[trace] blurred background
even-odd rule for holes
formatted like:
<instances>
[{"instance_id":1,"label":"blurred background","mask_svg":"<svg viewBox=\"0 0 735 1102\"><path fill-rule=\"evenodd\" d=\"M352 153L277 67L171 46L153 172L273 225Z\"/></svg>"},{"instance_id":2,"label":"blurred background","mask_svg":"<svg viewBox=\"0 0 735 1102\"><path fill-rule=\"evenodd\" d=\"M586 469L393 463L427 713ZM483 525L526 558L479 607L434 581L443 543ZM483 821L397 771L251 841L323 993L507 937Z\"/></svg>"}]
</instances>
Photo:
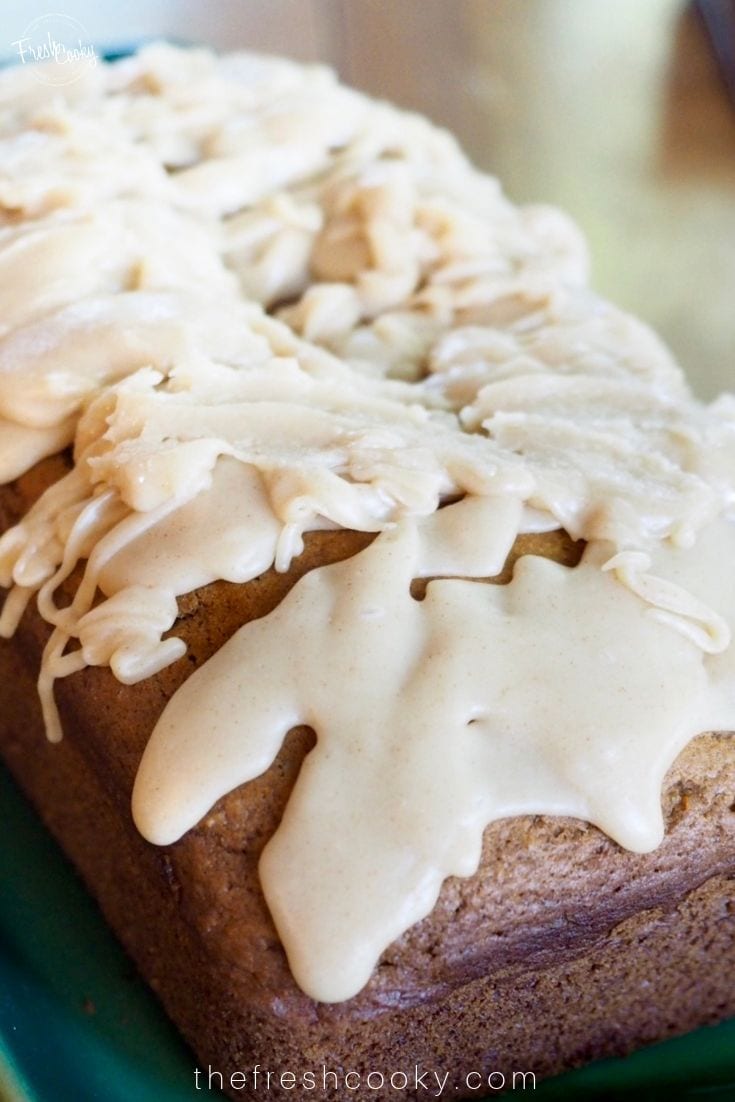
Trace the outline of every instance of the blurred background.
<instances>
[{"instance_id":1,"label":"blurred background","mask_svg":"<svg viewBox=\"0 0 735 1102\"><path fill-rule=\"evenodd\" d=\"M735 0L574 0L206 0L135 0L122 4L73 0L3 0L0 16L0 56L12 56L12 45L32 20L51 10L75 17L98 48L125 47L158 35L225 48L249 47L332 64L349 83L423 113L454 131L477 164L500 177L510 197L519 202L547 201L565 208L581 224L591 243L596 288L650 322L667 340L703 398L735 385L735 107L700 9L717 25L721 58L735 59Z\"/></svg>"}]
</instances>

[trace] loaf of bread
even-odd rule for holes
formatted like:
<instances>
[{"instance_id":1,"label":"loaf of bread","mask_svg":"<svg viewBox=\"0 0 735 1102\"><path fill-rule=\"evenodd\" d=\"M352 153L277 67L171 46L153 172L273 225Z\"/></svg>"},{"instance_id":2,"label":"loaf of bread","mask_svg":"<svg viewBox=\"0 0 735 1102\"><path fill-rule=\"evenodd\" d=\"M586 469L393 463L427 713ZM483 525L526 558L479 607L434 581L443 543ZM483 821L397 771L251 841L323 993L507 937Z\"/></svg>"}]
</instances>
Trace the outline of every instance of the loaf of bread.
<instances>
[{"instance_id":1,"label":"loaf of bread","mask_svg":"<svg viewBox=\"0 0 735 1102\"><path fill-rule=\"evenodd\" d=\"M735 591L724 566L735 547L735 406L729 398L701 407L653 334L588 292L583 243L563 215L515 208L430 125L338 87L329 75L280 62L154 47L123 63L84 70L53 103L20 74L4 78L10 167L1 189L0 265L7 273L0 358L0 579L10 591L0 621L0 753L84 878L114 930L205 1068L216 1069L232 1097L474 1097L668 1037L735 1013L735 656Z\"/></svg>"}]
</instances>

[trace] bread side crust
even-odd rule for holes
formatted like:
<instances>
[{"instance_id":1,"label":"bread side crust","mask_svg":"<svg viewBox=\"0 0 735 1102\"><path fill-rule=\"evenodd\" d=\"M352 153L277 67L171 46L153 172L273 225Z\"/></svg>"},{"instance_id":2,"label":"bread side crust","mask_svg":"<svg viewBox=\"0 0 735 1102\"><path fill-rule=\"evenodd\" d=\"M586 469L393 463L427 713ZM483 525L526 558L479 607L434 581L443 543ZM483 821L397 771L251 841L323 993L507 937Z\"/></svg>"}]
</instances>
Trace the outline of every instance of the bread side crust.
<instances>
[{"instance_id":1,"label":"bread side crust","mask_svg":"<svg viewBox=\"0 0 735 1102\"><path fill-rule=\"evenodd\" d=\"M275 1069L311 1066L395 1070L422 1060L451 1071L454 1080L470 1069L527 1069L543 1075L735 1013L735 995L727 978L735 972L735 920L731 908L735 870L735 740L726 735L704 734L682 753L665 780L666 838L657 851L641 856L623 850L595 828L572 819L524 816L491 824L486 830L481 868L473 878L448 880L432 913L387 949L366 989L346 1004L316 1004L295 987L258 884L257 859L279 819L314 734L303 728L293 731L270 771L224 797L198 826L172 847L156 848L140 838L130 818L130 796L138 761L157 717L179 684L245 621L271 610L303 571L358 551L371 537L352 532L316 533L288 576L270 571L245 587L220 582L182 598L176 630L189 643L188 655L156 677L130 687L120 685L107 669L88 669L56 686L66 737L59 746L46 743L33 687L47 627L30 608L14 640L0 645L0 684L5 685L0 725L0 751L99 901L111 925L202 1060L225 1072L265 1063ZM0 527L13 523L60 468L57 458L0 492ZM575 551L546 537L526 538L525 548L571 563Z\"/></svg>"}]
</instances>

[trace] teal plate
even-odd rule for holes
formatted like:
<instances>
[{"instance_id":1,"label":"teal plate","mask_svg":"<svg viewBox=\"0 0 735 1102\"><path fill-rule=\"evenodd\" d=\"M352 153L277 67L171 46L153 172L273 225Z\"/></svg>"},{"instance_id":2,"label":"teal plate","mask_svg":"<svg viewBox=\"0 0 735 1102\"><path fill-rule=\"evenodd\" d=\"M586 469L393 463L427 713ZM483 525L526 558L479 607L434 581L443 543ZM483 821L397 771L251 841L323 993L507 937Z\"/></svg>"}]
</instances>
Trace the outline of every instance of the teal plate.
<instances>
[{"instance_id":1,"label":"teal plate","mask_svg":"<svg viewBox=\"0 0 735 1102\"><path fill-rule=\"evenodd\" d=\"M224 1097L216 1091L194 1089L194 1059L122 951L78 878L4 769L0 768L0 1097L5 1102L181 1102ZM618 1099L735 1102L735 1021L642 1050L626 1059L603 1061L538 1085L532 1096L544 1102L614 1102Z\"/></svg>"}]
</instances>

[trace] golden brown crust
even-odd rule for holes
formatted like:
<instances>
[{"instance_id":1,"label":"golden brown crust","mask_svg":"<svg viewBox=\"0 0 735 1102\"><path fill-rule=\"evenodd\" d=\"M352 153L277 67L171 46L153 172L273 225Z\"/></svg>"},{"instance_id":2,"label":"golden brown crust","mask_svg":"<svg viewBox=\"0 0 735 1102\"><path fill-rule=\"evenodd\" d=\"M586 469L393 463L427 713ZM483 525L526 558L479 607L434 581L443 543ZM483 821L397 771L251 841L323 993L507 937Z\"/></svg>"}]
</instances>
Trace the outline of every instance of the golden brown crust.
<instances>
[{"instance_id":1,"label":"golden brown crust","mask_svg":"<svg viewBox=\"0 0 735 1102\"><path fill-rule=\"evenodd\" d=\"M700 967L718 952L717 977L735 969L733 916L726 908L735 875L735 741L724 735L706 734L687 747L667 777L664 798L668 833L659 849L645 856L624 851L595 828L571 819L524 816L491 824L486 830L482 864L476 877L447 881L434 912L389 947L365 991L345 1004L316 1005L294 986L256 877L258 855L277 824L313 734L303 727L293 732L268 773L229 794L179 843L161 850L144 842L131 823L129 805L133 780L148 734L173 691L242 624L269 611L307 569L354 554L372 538L358 532L314 532L287 576L270 571L246 586L220 582L182 598L176 632L188 642L188 654L156 677L125 688L105 669L89 669L56 685L66 738L59 746L46 745L32 687L47 626L29 609L13 642L1 645L2 684L13 689L3 707L0 751L81 870L112 924L202 1059L225 1070L268 1058L273 1067L303 1064L369 1067L419 1061L423 1052L447 1068L510 1064L544 1074L596 1055L618 1051L735 1011L732 987ZM0 528L14 522L61 466L59 458L45 462L0 494ZM553 534L524 538L513 552L542 554L573 565L581 548ZM644 983L654 986L644 1008L604 1020L593 1008L626 1006ZM686 1001L675 995L682 983L690 993Z\"/></svg>"}]
</instances>

